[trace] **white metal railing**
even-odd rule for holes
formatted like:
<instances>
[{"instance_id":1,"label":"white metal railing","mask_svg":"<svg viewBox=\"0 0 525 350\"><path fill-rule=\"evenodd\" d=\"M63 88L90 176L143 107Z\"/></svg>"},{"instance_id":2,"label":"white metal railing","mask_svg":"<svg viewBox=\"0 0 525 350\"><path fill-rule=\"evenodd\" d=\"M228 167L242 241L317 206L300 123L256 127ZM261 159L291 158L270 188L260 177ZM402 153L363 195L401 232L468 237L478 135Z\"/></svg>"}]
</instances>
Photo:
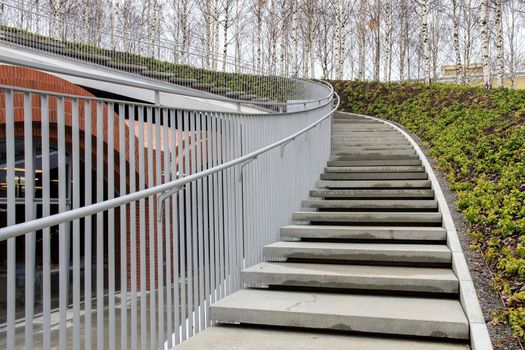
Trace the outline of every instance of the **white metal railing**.
<instances>
[{"instance_id":1,"label":"white metal railing","mask_svg":"<svg viewBox=\"0 0 525 350\"><path fill-rule=\"evenodd\" d=\"M313 100L321 98L323 91L316 89L316 85L310 81L282 75L275 75L273 71L262 70L249 64L228 57L222 58L194 47L183 48L176 42L160 37L153 41L137 37L133 33L110 28L108 23L99 23L97 28L88 28L89 36L85 35L86 29L82 19L73 14L65 14L58 12L54 15L39 10L40 3L24 7L18 2L12 0L4 2L2 15L0 19L0 41L5 44L21 46L33 50L43 51L48 54L62 56L126 73L162 81L167 84L193 88L209 95L213 95L266 106L268 102L285 102L291 100Z\"/></svg>"},{"instance_id":2,"label":"white metal railing","mask_svg":"<svg viewBox=\"0 0 525 350\"><path fill-rule=\"evenodd\" d=\"M206 310L210 304L240 288L240 270L262 260L262 246L278 240L279 228L290 222L291 214L315 182L330 153L330 117L334 110L332 87L318 85L327 97L308 110L275 114L220 113L178 109L90 97L68 95L0 85L0 198L0 206L5 212L0 233L0 284L8 290L0 300L0 348L146 349L169 348L210 325Z\"/></svg>"}]
</instances>

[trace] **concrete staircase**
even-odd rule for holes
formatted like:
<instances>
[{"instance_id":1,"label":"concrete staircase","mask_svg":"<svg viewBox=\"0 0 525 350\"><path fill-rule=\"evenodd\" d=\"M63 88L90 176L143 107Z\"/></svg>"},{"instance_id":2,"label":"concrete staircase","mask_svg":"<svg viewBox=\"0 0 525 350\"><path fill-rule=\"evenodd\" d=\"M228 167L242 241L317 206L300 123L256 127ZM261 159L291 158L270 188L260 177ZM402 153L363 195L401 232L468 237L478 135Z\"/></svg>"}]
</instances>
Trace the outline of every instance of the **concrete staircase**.
<instances>
[{"instance_id":1,"label":"concrete staircase","mask_svg":"<svg viewBox=\"0 0 525 350\"><path fill-rule=\"evenodd\" d=\"M283 227L280 233L282 240L264 247L263 252L268 261L249 267L240 273L245 288L211 305L209 316L217 324L178 346L182 349L356 349L418 349L449 350L468 349L470 344L469 323L459 298L459 281L452 269L452 253L446 244L447 236L430 181L420 160L408 140L395 129L378 121L336 114L333 123L333 151L324 173L302 206L304 210L292 214L295 224Z\"/></svg>"}]
</instances>

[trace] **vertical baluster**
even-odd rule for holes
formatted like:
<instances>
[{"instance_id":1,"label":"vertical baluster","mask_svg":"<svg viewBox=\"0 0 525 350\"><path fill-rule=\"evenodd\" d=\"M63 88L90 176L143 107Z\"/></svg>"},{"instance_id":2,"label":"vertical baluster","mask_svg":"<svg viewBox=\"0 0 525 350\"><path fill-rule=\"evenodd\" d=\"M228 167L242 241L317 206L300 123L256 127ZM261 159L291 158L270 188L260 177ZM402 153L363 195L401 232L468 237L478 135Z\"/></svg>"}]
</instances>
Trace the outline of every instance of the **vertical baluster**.
<instances>
[{"instance_id":1,"label":"vertical baluster","mask_svg":"<svg viewBox=\"0 0 525 350\"><path fill-rule=\"evenodd\" d=\"M157 211L158 218L157 219L157 253L157 267L156 271L158 278L158 308L157 312L158 322L158 339L157 343L158 347L163 347L164 341L165 341L164 334L165 333L164 326L164 274L163 270L164 260L164 246L162 232L163 228L158 220L162 218L163 213ZM155 139L156 143L155 148L155 185L160 185L162 180L161 148L161 111L158 107L154 109L155 125ZM156 201L157 197L153 196L152 199Z\"/></svg>"},{"instance_id":2,"label":"vertical baluster","mask_svg":"<svg viewBox=\"0 0 525 350\"><path fill-rule=\"evenodd\" d=\"M80 349L80 326L81 322L80 317L80 220L74 220L73 223L73 349ZM73 209L80 208L80 154L79 111L79 106L78 99L71 100L72 116L72 156L73 186L72 191Z\"/></svg>"},{"instance_id":3,"label":"vertical baluster","mask_svg":"<svg viewBox=\"0 0 525 350\"><path fill-rule=\"evenodd\" d=\"M109 350L116 350L116 342L115 338L116 334L115 329L116 325L115 306L115 255L116 251L115 246L115 209L109 209L108 214L107 234L108 240L108 306ZM107 112L107 185L108 199L114 199L115 183L114 179L115 167L114 161L115 157L114 152L115 148L114 139L114 123L115 119L114 112L114 103L108 103Z\"/></svg>"},{"instance_id":4,"label":"vertical baluster","mask_svg":"<svg viewBox=\"0 0 525 350\"><path fill-rule=\"evenodd\" d=\"M97 349L104 349L104 344L104 283L104 215L102 211L96 214L96 289L97 327ZM96 200L98 204L104 200L104 114L104 104L99 100L96 105L97 111L96 161L97 166L96 179Z\"/></svg>"},{"instance_id":5,"label":"vertical baluster","mask_svg":"<svg viewBox=\"0 0 525 350\"><path fill-rule=\"evenodd\" d=\"M25 207L25 222L35 219L34 206L34 154L33 150L32 105L32 95L28 93L24 93L24 153L25 173L24 171L25 180L24 199L27 204ZM35 232L30 232L25 235L25 334L25 345L26 349L33 349L33 321L34 315L35 257Z\"/></svg>"},{"instance_id":6,"label":"vertical baluster","mask_svg":"<svg viewBox=\"0 0 525 350\"><path fill-rule=\"evenodd\" d=\"M173 330L172 322L173 320L172 312L173 314L172 293L171 295L172 277L171 242L172 238L170 234L171 232L171 198L167 198L165 204L165 212L159 214L164 216L164 227L161 227L164 233L162 236L166 243L165 248L166 274L166 326L167 332L166 337L168 350L173 346L172 338ZM171 153L170 151L171 145L169 137L169 115L171 111L167 109L162 109L163 119L163 139L164 141L162 149L163 157L163 161L164 183L168 183L171 179L170 174L170 169ZM175 192L172 196L176 196Z\"/></svg>"},{"instance_id":7,"label":"vertical baluster","mask_svg":"<svg viewBox=\"0 0 525 350\"><path fill-rule=\"evenodd\" d=\"M145 205L145 199L140 199L140 211L139 215L140 227L140 246L139 250L140 254L140 314L141 318L140 322L141 334L141 349L147 349L147 326L146 303L146 228ZM144 142L144 109L141 105L138 109L138 116L139 120L138 127L139 136L138 149L139 167L138 165L139 175L139 190L144 190L145 186L145 172L144 155L145 151Z\"/></svg>"},{"instance_id":8,"label":"vertical baluster","mask_svg":"<svg viewBox=\"0 0 525 350\"><path fill-rule=\"evenodd\" d=\"M181 341L184 341L187 337L188 328L187 319L187 268L186 261L187 251L185 230L186 226L185 214L184 212L188 186L186 184L184 191L179 191L178 204L179 232L180 268L181 274L180 281L181 279L180 293L181 305L180 309L181 317ZM186 119L184 116L184 111L179 111L177 114L177 134L178 156L177 162L178 170L178 179L185 176L188 169L186 165L187 153L187 140L183 128L186 127Z\"/></svg>"},{"instance_id":9,"label":"vertical baluster","mask_svg":"<svg viewBox=\"0 0 525 350\"><path fill-rule=\"evenodd\" d=\"M46 94L41 97L41 117L42 163L42 217L46 217L50 215L50 157L49 126L49 98ZM51 347L50 313L51 313L51 274L50 267L51 257L50 234L50 228L43 228L42 246L43 262L42 268L43 288L42 298L43 310L43 348L47 349Z\"/></svg>"},{"instance_id":10,"label":"vertical baluster","mask_svg":"<svg viewBox=\"0 0 525 350\"><path fill-rule=\"evenodd\" d=\"M65 223L59 225L59 283L60 287L59 306L59 318L60 330L59 349L67 349L67 313L69 285L68 286L69 264L68 254L69 244ZM57 125L58 171L58 179L66 179L66 155L65 126L64 99L63 96L56 99L57 105ZM59 191L59 212L66 212L66 181L61 181L58 183Z\"/></svg>"},{"instance_id":11,"label":"vertical baluster","mask_svg":"<svg viewBox=\"0 0 525 350\"><path fill-rule=\"evenodd\" d=\"M205 248L204 244L203 221L203 210L202 187L202 179L196 180L196 192L197 190L196 204L197 232L198 245L197 243L198 259L198 267L197 269L199 285L198 311L199 315L199 324L195 326L197 330L204 330L205 321L204 314L206 297L204 293L204 284L205 286L204 277L205 270L204 263L204 252ZM195 173L202 171L202 125L201 120L202 116L201 113L195 113L195 153L196 163Z\"/></svg>"},{"instance_id":12,"label":"vertical baluster","mask_svg":"<svg viewBox=\"0 0 525 350\"><path fill-rule=\"evenodd\" d=\"M126 215L126 205L121 205L120 208L120 288L121 301L120 299L121 315L121 327L120 332L121 346L121 350L126 350L128 341L127 336L127 318L128 314L127 309L127 263L127 243L128 235ZM121 196L126 194L126 157L125 122L125 105L121 103L118 106L118 123L119 155L119 193ZM130 153L129 158L134 157L134 154Z\"/></svg>"},{"instance_id":13,"label":"vertical baluster","mask_svg":"<svg viewBox=\"0 0 525 350\"><path fill-rule=\"evenodd\" d=\"M180 301L181 287L179 275L179 244L178 209L178 201L181 196L181 191L178 191L172 198L172 227L173 253L172 257L173 261L173 297L174 319L173 325L174 327L174 345L177 345L180 341L180 328L181 324L180 313ZM176 124L177 116L177 110L170 110L170 116L171 152L171 179L173 180L177 179L178 153L179 140L178 139L178 129L180 125Z\"/></svg>"},{"instance_id":14,"label":"vertical baluster","mask_svg":"<svg viewBox=\"0 0 525 350\"><path fill-rule=\"evenodd\" d=\"M84 289L85 310L84 315L84 334L91 335L92 329L92 310L91 312L92 304L92 216L87 216L84 221L84 229L85 233L84 246L84 271L85 276ZM85 125L84 140L85 148L84 152L85 172L85 190L84 194L85 200L84 206L92 203L92 116L92 101L85 100ZM84 345L85 349L92 349L92 345L91 336L84 336Z\"/></svg>"},{"instance_id":15,"label":"vertical baluster","mask_svg":"<svg viewBox=\"0 0 525 350\"><path fill-rule=\"evenodd\" d=\"M149 249L149 290L150 312L150 349L157 349L156 314L156 295L155 268L155 220L154 218L155 196L148 197L148 227ZM153 134L152 107L146 107L147 117L147 141L148 145L147 154L148 184L148 188L154 187L154 172L153 151L154 145Z\"/></svg>"},{"instance_id":16,"label":"vertical baluster","mask_svg":"<svg viewBox=\"0 0 525 350\"><path fill-rule=\"evenodd\" d=\"M130 326L131 332L131 349L136 350L138 346L138 327L137 284L137 238L136 201L131 202L129 207L130 249L130 273L131 315L131 322ZM129 105L129 115L128 119L129 123L128 137L129 147L129 193L132 193L136 191L136 138L135 131L136 127L135 114L135 105ZM140 220L140 227L142 227L142 220ZM142 172L141 168L138 170Z\"/></svg>"},{"instance_id":17,"label":"vertical baluster","mask_svg":"<svg viewBox=\"0 0 525 350\"><path fill-rule=\"evenodd\" d=\"M5 90L6 120L6 168L7 196L7 226L16 224L16 208L15 175L15 148L14 107L14 94L12 90ZM7 340L7 350L15 350L15 339L16 333L15 329L16 319L16 238L9 238L7 246Z\"/></svg>"}]
</instances>

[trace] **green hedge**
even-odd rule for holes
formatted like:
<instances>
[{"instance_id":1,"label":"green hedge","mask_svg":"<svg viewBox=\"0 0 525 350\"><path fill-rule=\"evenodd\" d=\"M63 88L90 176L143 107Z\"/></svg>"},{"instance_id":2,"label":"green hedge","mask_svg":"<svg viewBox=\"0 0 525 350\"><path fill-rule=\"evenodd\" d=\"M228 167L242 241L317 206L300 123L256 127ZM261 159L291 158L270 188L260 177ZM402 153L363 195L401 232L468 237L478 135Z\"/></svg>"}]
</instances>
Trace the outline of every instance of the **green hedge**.
<instances>
[{"instance_id":1,"label":"green hedge","mask_svg":"<svg viewBox=\"0 0 525 350\"><path fill-rule=\"evenodd\" d=\"M517 334L523 338L525 334L525 111L525 91L515 91L506 89L487 91L477 87L448 84L392 83L333 81L334 87L341 97L341 110L377 116L400 123L422 139L440 169L446 173L452 189L457 192L457 205L468 223L471 242L470 248L481 250L495 275L494 286L501 294L510 310L503 315L494 313L493 317L501 320L506 318Z\"/></svg>"}]
</instances>

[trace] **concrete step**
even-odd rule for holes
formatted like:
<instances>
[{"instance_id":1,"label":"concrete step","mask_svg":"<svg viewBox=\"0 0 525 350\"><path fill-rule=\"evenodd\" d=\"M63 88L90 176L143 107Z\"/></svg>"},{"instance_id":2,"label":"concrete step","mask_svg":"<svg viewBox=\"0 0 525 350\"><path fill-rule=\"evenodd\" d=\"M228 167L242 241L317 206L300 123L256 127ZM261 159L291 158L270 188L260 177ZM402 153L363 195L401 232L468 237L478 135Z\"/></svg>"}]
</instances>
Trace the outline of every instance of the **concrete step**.
<instances>
[{"instance_id":1,"label":"concrete step","mask_svg":"<svg viewBox=\"0 0 525 350\"><path fill-rule=\"evenodd\" d=\"M246 350L275 349L300 350L319 350L323 349L338 350L461 350L469 350L468 346L462 344L428 340L393 338L334 333L329 333L308 329L299 330L295 329L262 327L242 325L219 325L208 328L176 346L175 350L200 350L204 349L223 350Z\"/></svg>"},{"instance_id":2,"label":"concrete step","mask_svg":"<svg viewBox=\"0 0 525 350\"><path fill-rule=\"evenodd\" d=\"M268 245L263 248L263 253L266 258L287 258L302 259L325 260L334 260L359 262L366 261L371 262L394 263L434 263L447 264L451 263L451 253L448 247L444 244L398 244L376 243L343 243L321 242L283 241Z\"/></svg>"},{"instance_id":3,"label":"concrete step","mask_svg":"<svg viewBox=\"0 0 525 350\"><path fill-rule=\"evenodd\" d=\"M334 126L333 131L342 132L348 131L353 132L393 132L396 130L389 126L371 124L365 125L357 125L355 124L351 125L347 125L341 124L343 125L338 125Z\"/></svg>"},{"instance_id":4,"label":"concrete step","mask_svg":"<svg viewBox=\"0 0 525 350\"><path fill-rule=\"evenodd\" d=\"M325 167L325 172L328 173L407 173L424 172L425 168L422 166L350 166L346 167Z\"/></svg>"},{"instance_id":5,"label":"concrete step","mask_svg":"<svg viewBox=\"0 0 525 350\"><path fill-rule=\"evenodd\" d=\"M380 144L375 144L359 146L348 146L336 144L332 147L332 151L335 152L350 150L355 151L381 150L413 150L413 147L409 144L405 144L391 145L387 146Z\"/></svg>"},{"instance_id":6,"label":"concrete step","mask_svg":"<svg viewBox=\"0 0 525 350\"><path fill-rule=\"evenodd\" d=\"M395 156L410 155L414 155L417 153L413 149L399 150L394 150L385 148L381 150L357 150L351 148L344 150L332 151L332 155L343 156L361 156L370 155Z\"/></svg>"},{"instance_id":7,"label":"concrete step","mask_svg":"<svg viewBox=\"0 0 525 350\"><path fill-rule=\"evenodd\" d=\"M340 180L321 180L316 182L316 186L319 188L386 188L430 188L432 183L428 180L358 180L354 181Z\"/></svg>"},{"instance_id":8,"label":"concrete step","mask_svg":"<svg viewBox=\"0 0 525 350\"><path fill-rule=\"evenodd\" d=\"M415 154L393 155L381 155L377 154L357 155L334 155L330 156L329 161L351 161L358 160L356 161L379 160L401 160L414 159L418 160L419 159L418 155L414 153Z\"/></svg>"},{"instance_id":9,"label":"concrete step","mask_svg":"<svg viewBox=\"0 0 525 350\"><path fill-rule=\"evenodd\" d=\"M351 223L383 223L390 224L394 223L417 224L440 224L442 221L441 213L427 212L296 212L292 214L292 220L302 222L337 222L350 224Z\"/></svg>"},{"instance_id":10,"label":"concrete step","mask_svg":"<svg viewBox=\"0 0 525 350\"><path fill-rule=\"evenodd\" d=\"M344 209L395 209L400 210L413 209L417 209L421 210L426 209L432 209L437 210L438 204L436 200L305 200L301 203L303 208Z\"/></svg>"},{"instance_id":11,"label":"concrete step","mask_svg":"<svg viewBox=\"0 0 525 350\"><path fill-rule=\"evenodd\" d=\"M406 141L399 140L386 142L371 142L367 140L333 140L332 145L333 148L338 148L346 147L344 148L365 147L393 148L400 147L412 147L410 143Z\"/></svg>"},{"instance_id":12,"label":"concrete step","mask_svg":"<svg viewBox=\"0 0 525 350\"><path fill-rule=\"evenodd\" d=\"M406 267L324 264L275 262L264 262L241 271L241 282L266 285L275 285L326 288L334 288L389 291L421 292L442 293L458 293L458 280L452 269L442 268Z\"/></svg>"},{"instance_id":13,"label":"concrete step","mask_svg":"<svg viewBox=\"0 0 525 350\"><path fill-rule=\"evenodd\" d=\"M413 227L391 226L342 226L320 225L289 225L281 228L280 233L281 238L286 238L329 239L336 239L379 240L407 240L430 241L445 241L447 236L446 230L440 227Z\"/></svg>"},{"instance_id":14,"label":"concrete step","mask_svg":"<svg viewBox=\"0 0 525 350\"><path fill-rule=\"evenodd\" d=\"M330 172L319 175L321 180L424 180L428 178L427 174L423 172L410 173L408 172L395 172L391 173L387 172L380 172L376 173L368 172L359 173L353 172Z\"/></svg>"},{"instance_id":15,"label":"concrete step","mask_svg":"<svg viewBox=\"0 0 525 350\"><path fill-rule=\"evenodd\" d=\"M310 190L310 197L337 198L356 198L354 199L363 198L417 198L434 199L434 191L430 189L377 189L375 190L369 189L351 190L341 189L320 189L316 190Z\"/></svg>"},{"instance_id":16,"label":"concrete step","mask_svg":"<svg viewBox=\"0 0 525 350\"><path fill-rule=\"evenodd\" d=\"M259 289L243 289L213 304L210 309L210 319L220 322L233 322L333 330L417 336L429 336L441 338L468 339L469 333L469 326L459 301L442 299L349 294L318 293Z\"/></svg>"},{"instance_id":17,"label":"concrete step","mask_svg":"<svg viewBox=\"0 0 525 350\"><path fill-rule=\"evenodd\" d=\"M386 159L380 160L376 159L372 160L331 160L327 161L327 166L333 167L340 166L346 167L353 166L421 166L421 160L417 158L415 159Z\"/></svg>"}]
</instances>

